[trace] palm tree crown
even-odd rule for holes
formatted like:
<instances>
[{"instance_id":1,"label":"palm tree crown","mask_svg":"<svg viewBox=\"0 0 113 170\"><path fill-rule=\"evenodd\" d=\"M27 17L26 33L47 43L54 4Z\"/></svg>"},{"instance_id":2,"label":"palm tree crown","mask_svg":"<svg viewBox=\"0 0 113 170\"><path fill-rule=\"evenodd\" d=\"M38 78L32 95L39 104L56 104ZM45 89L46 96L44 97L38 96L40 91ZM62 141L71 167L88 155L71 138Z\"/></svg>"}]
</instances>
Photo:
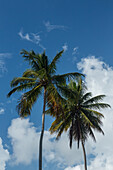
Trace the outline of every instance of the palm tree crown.
<instances>
[{"instance_id":1,"label":"palm tree crown","mask_svg":"<svg viewBox=\"0 0 113 170\"><path fill-rule=\"evenodd\" d=\"M31 66L31 69L28 69L23 73L22 77L20 77L14 78L11 82L11 87L13 87L13 89L8 93L8 97L10 97L13 93L17 91L21 91L26 90L27 92L22 95L20 100L18 106L17 105L19 115L22 117L24 117L30 114L33 104L34 104L41 93L43 88L46 88L46 92L48 92L49 96L48 98L50 99L50 95L52 92L52 96L54 93L54 97L57 93L57 89L56 88L57 84L62 84L62 85L66 83L66 79L71 77L75 77L79 75L81 75L80 74L76 72L72 73L69 73L61 75L55 75L56 71L56 64L60 58L63 52L64 51L59 52L54 58L51 63L49 63L48 58L45 54L45 52L42 54L35 54L34 51L32 51L28 52L24 50L20 53L23 54L24 59L28 61Z\"/></svg>"},{"instance_id":2,"label":"palm tree crown","mask_svg":"<svg viewBox=\"0 0 113 170\"><path fill-rule=\"evenodd\" d=\"M77 82L71 81L67 86L61 87L60 86L60 90L64 98L62 102L63 109L63 113L58 117L57 116L54 122L53 122L51 127L50 129L51 133L57 132L57 139L60 137L63 132L69 130L69 136L70 144L70 148L72 147L72 143L73 139L78 142L78 147L79 149L79 145L80 141L81 141L85 157L85 170L87 169L86 160L86 158L84 144L87 139L89 135L96 141L95 136L93 130L96 130L104 134L103 130L101 128L102 123L101 118L104 117L102 113L101 113L96 110L101 110L99 109L110 107L110 105L103 103L99 102L106 96L104 95L100 95L93 97L92 96L91 92L86 92L85 94L86 88L86 87L84 83L81 78L80 79L79 77Z\"/></svg>"}]
</instances>

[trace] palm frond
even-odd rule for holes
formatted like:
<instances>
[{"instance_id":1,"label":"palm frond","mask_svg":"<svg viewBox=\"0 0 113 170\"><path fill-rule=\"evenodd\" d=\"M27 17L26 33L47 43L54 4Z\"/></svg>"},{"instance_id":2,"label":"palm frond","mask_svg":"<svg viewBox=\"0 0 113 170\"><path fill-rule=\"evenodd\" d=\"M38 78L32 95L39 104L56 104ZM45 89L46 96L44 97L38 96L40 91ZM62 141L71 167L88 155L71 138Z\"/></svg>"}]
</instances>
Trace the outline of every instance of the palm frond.
<instances>
[{"instance_id":1,"label":"palm frond","mask_svg":"<svg viewBox=\"0 0 113 170\"><path fill-rule=\"evenodd\" d=\"M103 117L105 116L101 113L97 111L90 109L86 108L82 108L82 110L85 110L91 112L97 116L99 117Z\"/></svg>"},{"instance_id":2,"label":"palm frond","mask_svg":"<svg viewBox=\"0 0 113 170\"><path fill-rule=\"evenodd\" d=\"M84 76L83 74L76 72L71 72L73 73L68 73L60 75L58 76L61 77L65 78L65 80L71 81L71 79L76 79L77 77Z\"/></svg>"},{"instance_id":3,"label":"palm frond","mask_svg":"<svg viewBox=\"0 0 113 170\"><path fill-rule=\"evenodd\" d=\"M57 85L57 84L60 85L64 85L62 86L66 85L66 79L65 78L60 76L61 75L55 75L53 76L52 77L52 82Z\"/></svg>"},{"instance_id":4,"label":"palm frond","mask_svg":"<svg viewBox=\"0 0 113 170\"><path fill-rule=\"evenodd\" d=\"M21 77L16 77L18 78L14 78L11 82L11 87L14 87L18 85L19 84L24 84L32 82L35 82L36 79L35 78Z\"/></svg>"},{"instance_id":5,"label":"palm frond","mask_svg":"<svg viewBox=\"0 0 113 170\"><path fill-rule=\"evenodd\" d=\"M70 144L69 143L70 147L71 148L72 148L72 144L73 136L73 126L71 126L69 130L69 134Z\"/></svg>"},{"instance_id":6,"label":"palm frond","mask_svg":"<svg viewBox=\"0 0 113 170\"><path fill-rule=\"evenodd\" d=\"M58 116L61 114L63 114L63 104L64 100L61 95L60 95L58 91L54 85L55 84L49 84L47 87L47 93L46 97L47 101L47 105L50 110L50 115L57 117Z\"/></svg>"},{"instance_id":7,"label":"palm frond","mask_svg":"<svg viewBox=\"0 0 113 170\"><path fill-rule=\"evenodd\" d=\"M93 139L96 143L96 139L94 134L90 126L88 127L89 131L89 134Z\"/></svg>"},{"instance_id":8,"label":"palm frond","mask_svg":"<svg viewBox=\"0 0 113 170\"><path fill-rule=\"evenodd\" d=\"M29 62L29 63L32 67L34 70L39 70L39 66L36 60L38 59L38 58L34 51L33 50L29 52L25 51L27 50L22 50L20 54L23 54L23 56L22 56L25 60Z\"/></svg>"},{"instance_id":9,"label":"palm frond","mask_svg":"<svg viewBox=\"0 0 113 170\"><path fill-rule=\"evenodd\" d=\"M104 103L93 103L95 104L81 105L85 108L96 109L100 109L98 110L108 108L112 107L108 104Z\"/></svg>"},{"instance_id":10,"label":"palm frond","mask_svg":"<svg viewBox=\"0 0 113 170\"><path fill-rule=\"evenodd\" d=\"M49 67L48 62L48 58L45 54L45 50L42 55L42 63L43 63L42 67L46 69L48 73L48 65Z\"/></svg>"},{"instance_id":11,"label":"palm frond","mask_svg":"<svg viewBox=\"0 0 113 170\"><path fill-rule=\"evenodd\" d=\"M91 121L87 115L87 114L84 113L86 112L81 111L81 114L84 118L85 122L91 126L91 127L95 127L94 126Z\"/></svg>"},{"instance_id":12,"label":"palm frond","mask_svg":"<svg viewBox=\"0 0 113 170\"><path fill-rule=\"evenodd\" d=\"M35 86L36 84L36 82L31 82L29 83L23 84L12 89L7 95L7 97L10 97L14 92L19 91L17 92L29 89Z\"/></svg>"},{"instance_id":13,"label":"palm frond","mask_svg":"<svg viewBox=\"0 0 113 170\"><path fill-rule=\"evenodd\" d=\"M51 74L55 73L56 69L56 64L62 55L62 53L65 51L63 50L58 53L57 54L49 65L48 69L48 73Z\"/></svg>"},{"instance_id":14,"label":"palm frond","mask_svg":"<svg viewBox=\"0 0 113 170\"><path fill-rule=\"evenodd\" d=\"M81 103L87 100L91 97L92 97L92 93L91 92L87 92L89 93L84 94L82 98L81 99Z\"/></svg>"},{"instance_id":15,"label":"palm frond","mask_svg":"<svg viewBox=\"0 0 113 170\"><path fill-rule=\"evenodd\" d=\"M23 77L30 77L34 78L38 77L39 74L35 71L31 69L27 69L23 74ZM39 72L39 71L38 70L38 72Z\"/></svg>"},{"instance_id":16,"label":"palm frond","mask_svg":"<svg viewBox=\"0 0 113 170\"><path fill-rule=\"evenodd\" d=\"M59 91L65 98L70 99L68 100L75 99L76 101L76 96L78 96L78 93L77 92L72 90L73 89L68 88L68 86L63 86L57 85L57 87Z\"/></svg>"},{"instance_id":17,"label":"palm frond","mask_svg":"<svg viewBox=\"0 0 113 170\"><path fill-rule=\"evenodd\" d=\"M107 97L104 95L99 95L94 97L93 97L83 103L84 104L88 105L87 104L97 103L99 101L103 100L103 98Z\"/></svg>"},{"instance_id":18,"label":"palm frond","mask_svg":"<svg viewBox=\"0 0 113 170\"><path fill-rule=\"evenodd\" d=\"M31 111L32 108L37 99L41 93L41 90L42 86L40 85L33 88L33 89L23 94L21 98L18 102L17 108L18 112L18 113L20 116L21 117L25 117L29 115L30 115Z\"/></svg>"}]
</instances>

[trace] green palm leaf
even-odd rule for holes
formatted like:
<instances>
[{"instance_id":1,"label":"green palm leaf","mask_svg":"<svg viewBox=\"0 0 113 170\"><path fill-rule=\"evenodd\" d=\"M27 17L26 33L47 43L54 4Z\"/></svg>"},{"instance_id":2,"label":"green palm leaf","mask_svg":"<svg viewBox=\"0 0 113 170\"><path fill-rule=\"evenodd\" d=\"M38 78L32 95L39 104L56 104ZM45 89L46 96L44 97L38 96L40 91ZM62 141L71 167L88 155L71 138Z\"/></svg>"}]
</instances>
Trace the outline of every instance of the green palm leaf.
<instances>
[{"instance_id":1,"label":"green palm leaf","mask_svg":"<svg viewBox=\"0 0 113 170\"><path fill-rule=\"evenodd\" d=\"M100 109L98 110L108 108L111 106L109 104L103 103L95 103L93 104L85 105L81 105L85 108L88 108L93 109L91 108L96 109Z\"/></svg>"},{"instance_id":2,"label":"green palm leaf","mask_svg":"<svg viewBox=\"0 0 113 170\"><path fill-rule=\"evenodd\" d=\"M32 82L33 82L37 79L33 78L21 77L16 77L18 78L14 78L11 82L11 87L15 87L16 86L20 83L21 84L26 84Z\"/></svg>"},{"instance_id":3,"label":"green palm leaf","mask_svg":"<svg viewBox=\"0 0 113 170\"><path fill-rule=\"evenodd\" d=\"M49 65L48 69L48 73L51 74L52 72L52 74L56 72L56 63L58 62L64 51L63 49L62 51L61 51L58 53L57 54Z\"/></svg>"},{"instance_id":4,"label":"green palm leaf","mask_svg":"<svg viewBox=\"0 0 113 170\"><path fill-rule=\"evenodd\" d=\"M23 84L14 88L8 93L7 97L10 97L14 92L19 91L17 92L29 89L35 86L36 84L36 82L29 82L31 83Z\"/></svg>"},{"instance_id":5,"label":"green palm leaf","mask_svg":"<svg viewBox=\"0 0 113 170\"><path fill-rule=\"evenodd\" d=\"M85 105L93 103L95 102L95 103L99 101L103 100L103 98L107 97L104 95L99 95L94 97L93 97L88 100L82 104L87 104Z\"/></svg>"}]
</instances>

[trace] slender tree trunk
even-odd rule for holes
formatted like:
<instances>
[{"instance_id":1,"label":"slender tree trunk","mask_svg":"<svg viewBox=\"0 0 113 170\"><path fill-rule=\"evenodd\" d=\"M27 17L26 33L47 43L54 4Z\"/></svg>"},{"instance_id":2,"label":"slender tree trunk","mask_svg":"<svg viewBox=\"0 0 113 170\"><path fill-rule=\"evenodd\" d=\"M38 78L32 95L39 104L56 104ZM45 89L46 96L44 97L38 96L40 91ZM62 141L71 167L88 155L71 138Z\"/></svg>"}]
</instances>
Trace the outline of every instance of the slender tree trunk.
<instances>
[{"instance_id":1,"label":"slender tree trunk","mask_svg":"<svg viewBox=\"0 0 113 170\"><path fill-rule=\"evenodd\" d=\"M40 139L39 146L39 170L42 170L42 146L44 131L44 126L45 118L45 114L46 100L46 88L44 88L44 102L43 107L42 120L42 127Z\"/></svg>"},{"instance_id":2,"label":"slender tree trunk","mask_svg":"<svg viewBox=\"0 0 113 170\"><path fill-rule=\"evenodd\" d=\"M85 170L87 170L87 165L86 154L84 144L83 140L81 143L82 143L83 152L84 156L84 166Z\"/></svg>"}]
</instances>

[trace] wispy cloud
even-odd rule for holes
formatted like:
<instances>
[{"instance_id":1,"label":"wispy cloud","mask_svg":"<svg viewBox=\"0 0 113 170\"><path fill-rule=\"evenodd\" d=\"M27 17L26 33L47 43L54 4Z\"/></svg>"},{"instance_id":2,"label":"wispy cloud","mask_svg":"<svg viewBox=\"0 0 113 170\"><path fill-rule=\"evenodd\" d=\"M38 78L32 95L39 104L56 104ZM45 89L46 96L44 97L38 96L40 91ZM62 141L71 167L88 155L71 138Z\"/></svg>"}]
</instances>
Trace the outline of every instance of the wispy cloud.
<instances>
[{"instance_id":1,"label":"wispy cloud","mask_svg":"<svg viewBox=\"0 0 113 170\"><path fill-rule=\"evenodd\" d=\"M11 53L0 53L0 59L6 58L10 58L11 57Z\"/></svg>"},{"instance_id":2,"label":"wispy cloud","mask_svg":"<svg viewBox=\"0 0 113 170\"><path fill-rule=\"evenodd\" d=\"M6 58L10 58L11 57L11 53L0 53L0 78L4 72L7 72L6 63L5 65L5 60Z\"/></svg>"},{"instance_id":3,"label":"wispy cloud","mask_svg":"<svg viewBox=\"0 0 113 170\"><path fill-rule=\"evenodd\" d=\"M21 39L29 41L36 44L43 49L45 49L45 48L41 43L40 44L41 40L39 33L25 33L24 35L22 28L18 34L21 38Z\"/></svg>"},{"instance_id":4,"label":"wispy cloud","mask_svg":"<svg viewBox=\"0 0 113 170\"><path fill-rule=\"evenodd\" d=\"M0 108L0 116L2 113L3 115L5 111L4 108Z\"/></svg>"},{"instance_id":5,"label":"wispy cloud","mask_svg":"<svg viewBox=\"0 0 113 170\"><path fill-rule=\"evenodd\" d=\"M73 50L72 55L75 55L77 52L79 47L74 47Z\"/></svg>"},{"instance_id":6,"label":"wispy cloud","mask_svg":"<svg viewBox=\"0 0 113 170\"><path fill-rule=\"evenodd\" d=\"M22 30L18 33L21 38L26 40L31 41L31 40L28 33L27 32L24 36L23 33L23 31Z\"/></svg>"},{"instance_id":7,"label":"wispy cloud","mask_svg":"<svg viewBox=\"0 0 113 170\"><path fill-rule=\"evenodd\" d=\"M4 61L2 60L0 60L0 76L5 72L7 72L7 69Z\"/></svg>"},{"instance_id":8,"label":"wispy cloud","mask_svg":"<svg viewBox=\"0 0 113 170\"><path fill-rule=\"evenodd\" d=\"M36 33L31 33L32 37L32 41L37 44L39 44L41 40L40 37L40 35L38 33L34 34Z\"/></svg>"},{"instance_id":9,"label":"wispy cloud","mask_svg":"<svg viewBox=\"0 0 113 170\"><path fill-rule=\"evenodd\" d=\"M47 32L49 32L56 29L62 30L66 30L68 28L66 26L60 25L53 25L49 23L51 22L48 21L46 22L44 22L44 24L47 30Z\"/></svg>"},{"instance_id":10,"label":"wispy cloud","mask_svg":"<svg viewBox=\"0 0 113 170\"><path fill-rule=\"evenodd\" d=\"M68 49L68 45L65 43L62 47L65 53Z\"/></svg>"}]
</instances>

